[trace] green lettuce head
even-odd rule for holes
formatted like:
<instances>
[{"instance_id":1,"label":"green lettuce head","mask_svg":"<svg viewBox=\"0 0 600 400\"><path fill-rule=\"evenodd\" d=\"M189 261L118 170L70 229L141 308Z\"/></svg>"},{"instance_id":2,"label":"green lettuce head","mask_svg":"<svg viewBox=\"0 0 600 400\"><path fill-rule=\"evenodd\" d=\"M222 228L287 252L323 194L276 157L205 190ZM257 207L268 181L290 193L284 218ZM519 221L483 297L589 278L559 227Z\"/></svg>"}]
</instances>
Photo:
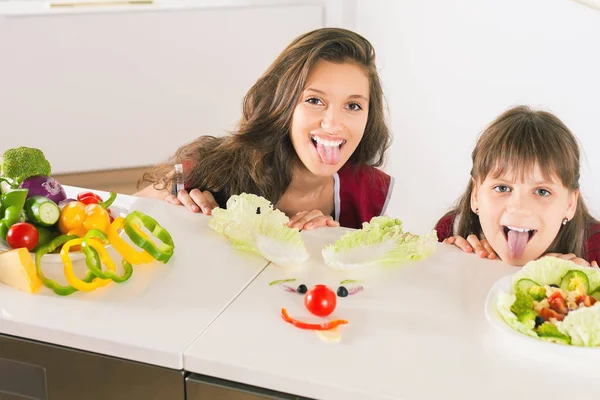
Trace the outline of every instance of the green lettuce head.
<instances>
[{"instance_id":1,"label":"green lettuce head","mask_svg":"<svg viewBox=\"0 0 600 400\"><path fill-rule=\"evenodd\" d=\"M264 198L256 195L243 193L229 197L226 209L216 208L212 210L212 217L209 222L209 227L217 232L222 234L230 240L235 248L256 253L277 264L284 266L297 264L306 261L309 256L299 232L298 228L292 228L285 226L289 219L283 212L274 209L270 202Z\"/></svg>"},{"instance_id":2,"label":"green lettuce head","mask_svg":"<svg viewBox=\"0 0 600 400\"><path fill-rule=\"evenodd\" d=\"M433 253L437 242L437 231L432 231L425 235L419 236L403 231L401 220L392 218L381 216L372 218L370 222L365 222L360 230L348 232L337 241L322 250L322 255L326 264L334 269L354 269L376 264L394 264L402 261L423 259Z\"/></svg>"}]
</instances>

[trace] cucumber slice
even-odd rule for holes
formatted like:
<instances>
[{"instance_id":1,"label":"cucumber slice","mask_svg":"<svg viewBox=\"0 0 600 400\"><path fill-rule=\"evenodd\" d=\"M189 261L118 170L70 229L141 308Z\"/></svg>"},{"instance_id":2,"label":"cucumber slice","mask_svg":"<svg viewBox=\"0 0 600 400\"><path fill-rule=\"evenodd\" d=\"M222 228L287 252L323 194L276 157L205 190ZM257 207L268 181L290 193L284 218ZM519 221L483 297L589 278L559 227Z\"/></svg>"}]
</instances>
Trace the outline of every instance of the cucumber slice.
<instances>
[{"instance_id":1,"label":"cucumber slice","mask_svg":"<svg viewBox=\"0 0 600 400\"><path fill-rule=\"evenodd\" d=\"M595 299L595 300L600 301L600 287L598 287L589 295Z\"/></svg>"},{"instance_id":2,"label":"cucumber slice","mask_svg":"<svg viewBox=\"0 0 600 400\"><path fill-rule=\"evenodd\" d=\"M580 291L583 290L583 294L587 294L589 291L589 281L587 275L581 271L571 270L565 274L561 280L560 285L561 289L569 291L573 291L579 288Z\"/></svg>"},{"instance_id":3,"label":"cucumber slice","mask_svg":"<svg viewBox=\"0 0 600 400\"><path fill-rule=\"evenodd\" d=\"M544 288L533 280L524 278L519 280L516 285L517 290L522 292L532 297L534 300L539 301L543 300L546 296L546 292Z\"/></svg>"},{"instance_id":4,"label":"cucumber slice","mask_svg":"<svg viewBox=\"0 0 600 400\"><path fill-rule=\"evenodd\" d=\"M24 209L29 221L38 226L49 227L57 223L60 216L60 210L57 204L47 197L36 195L29 198L25 203Z\"/></svg>"}]
</instances>

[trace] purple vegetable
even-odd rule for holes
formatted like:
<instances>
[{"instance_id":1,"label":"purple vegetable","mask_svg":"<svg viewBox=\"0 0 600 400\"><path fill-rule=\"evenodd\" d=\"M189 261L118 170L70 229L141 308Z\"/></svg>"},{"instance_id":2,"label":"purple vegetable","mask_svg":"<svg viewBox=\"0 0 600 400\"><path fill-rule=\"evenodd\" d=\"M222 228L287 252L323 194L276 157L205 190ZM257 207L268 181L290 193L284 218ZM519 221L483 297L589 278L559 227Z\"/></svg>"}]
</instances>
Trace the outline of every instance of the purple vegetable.
<instances>
[{"instance_id":1,"label":"purple vegetable","mask_svg":"<svg viewBox=\"0 0 600 400\"><path fill-rule=\"evenodd\" d=\"M35 195L40 195L48 198L52 200L57 204L67 198L65 191L60 183L52 177L44 176L34 176L24 180L20 186L21 187L29 190L27 197L28 198Z\"/></svg>"}]
</instances>

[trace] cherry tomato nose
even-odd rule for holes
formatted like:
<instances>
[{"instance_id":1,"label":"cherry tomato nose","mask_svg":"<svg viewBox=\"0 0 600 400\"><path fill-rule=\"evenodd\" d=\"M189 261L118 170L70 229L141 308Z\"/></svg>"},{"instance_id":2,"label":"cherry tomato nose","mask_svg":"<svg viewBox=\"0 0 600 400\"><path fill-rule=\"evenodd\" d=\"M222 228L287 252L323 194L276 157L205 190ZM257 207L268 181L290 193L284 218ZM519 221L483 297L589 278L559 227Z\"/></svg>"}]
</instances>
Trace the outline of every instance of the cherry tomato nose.
<instances>
[{"instance_id":1,"label":"cherry tomato nose","mask_svg":"<svg viewBox=\"0 0 600 400\"><path fill-rule=\"evenodd\" d=\"M330 315L335 310L336 304L336 294L325 285L315 285L305 294L304 303L308 311L317 316L324 317Z\"/></svg>"}]
</instances>

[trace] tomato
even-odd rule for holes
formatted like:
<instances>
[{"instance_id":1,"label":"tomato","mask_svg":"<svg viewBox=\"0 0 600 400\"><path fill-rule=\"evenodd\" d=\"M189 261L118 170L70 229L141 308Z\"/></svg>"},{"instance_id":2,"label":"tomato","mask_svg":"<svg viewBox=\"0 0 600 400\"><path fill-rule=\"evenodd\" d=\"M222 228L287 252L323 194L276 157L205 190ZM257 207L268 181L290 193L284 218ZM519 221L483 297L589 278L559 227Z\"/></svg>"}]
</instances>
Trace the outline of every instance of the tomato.
<instances>
[{"instance_id":1,"label":"tomato","mask_svg":"<svg viewBox=\"0 0 600 400\"><path fill-rule=\"evenodd\" d=\"M14 249L21 248L27 248L30 252L37 246L39 238L39 234L37 229L32 224L28 223L20 222L22 223L16 223L10 227L7 232L6 241L10 247Z\"/></svg>"},{"instance_id":2,"label":"tomato","mask_svg":"<svg viewBox=\"0 0 600 400\"><path fill-rule=\"evenodd\" d=\"M554 292L548 299L549 305L551 309L559 313L564 314L566 315L569 311L565 300L560 293L561 292Z\"/></svg>"},{"instance_id":3,"label":"tomato","mask_svg":"<svg viewBox=\"0 0 600 400\"><path fill-rule=\"evenodd\" d=\"M550 321L550 318L554 318L559 321L561 321L566 317L562 314L560 314L548 308L545 307L540 310L540 316L546 321Z\"/></svg>"},{"instance_id":4,"label":"tomato","mask_svg":"<svg viewBox=\"0 0 600 400\"><path fill-rule=\"evenodd\" d=\"M593 306L596 302L596 299L590 296L586 295L581 295L576 298L576 303L579 305L583 304L585 307L589 307Z\"/></svg>"},{"instance_id":5,"label":"tomato","mask_svg":"<svg viewBox=\"0 0 600 400\"><path fill-rule=\"evenodd\" d=\"M336 294L324 285L316 285L307 292L304 299L304 303L309 312L315 315L323 317L331 314L334 310L336 306Z\"/></svg>"}]
</instances>

